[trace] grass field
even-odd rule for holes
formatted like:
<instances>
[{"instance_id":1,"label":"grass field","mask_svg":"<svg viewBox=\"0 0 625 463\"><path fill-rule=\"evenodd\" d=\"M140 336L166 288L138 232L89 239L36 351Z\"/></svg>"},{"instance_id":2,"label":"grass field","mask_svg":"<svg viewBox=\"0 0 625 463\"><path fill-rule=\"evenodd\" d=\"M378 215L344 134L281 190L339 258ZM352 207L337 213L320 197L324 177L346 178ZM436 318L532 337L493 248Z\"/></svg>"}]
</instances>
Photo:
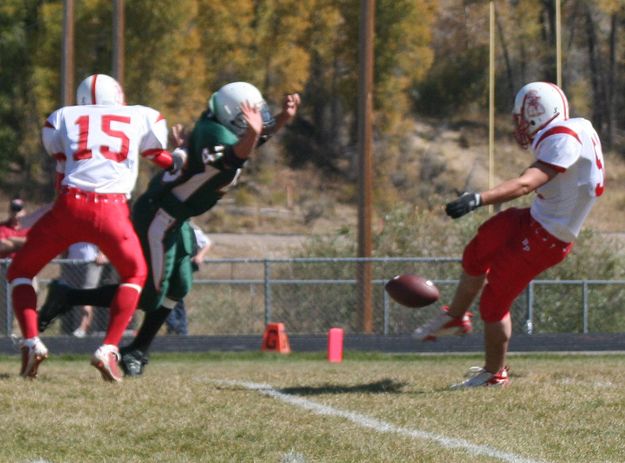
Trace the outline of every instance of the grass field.
<instances>
[{"instance_id":1,"label":"grass field","mask_svg":"<svg viewBox=\"0 0 625 463\"><path fill-rule=\"evenodd\" d=\"M625 461L625 357L619 354L589 355L514 355L510 359L512 383L507 389L486 388L451 392L446 386L461 379L466 368L482 363L479 356L468 355L444 356L360 354L350 352L342 364L329 364L321 354L292 354L288 356L256 353L183 355L154 354L144 377L117 384L104 383L85 357L53 356L41 366L39 380L26 382L17 376L18 357L0 357L1 433L0 462L268 462L291 463L318 462L621 462Z\"/></svg>"}]
</instances>

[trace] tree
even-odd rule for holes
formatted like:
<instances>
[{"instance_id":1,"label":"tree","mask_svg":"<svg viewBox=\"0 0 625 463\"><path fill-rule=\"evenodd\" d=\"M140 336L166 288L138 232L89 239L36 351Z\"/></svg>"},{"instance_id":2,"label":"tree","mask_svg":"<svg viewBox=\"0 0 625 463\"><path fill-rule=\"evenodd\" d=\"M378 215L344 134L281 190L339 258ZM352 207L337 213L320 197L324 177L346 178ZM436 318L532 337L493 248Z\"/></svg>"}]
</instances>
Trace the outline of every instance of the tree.
<instances>
[{"instance_id":1,"label":"tree","mask_svg":"<svg viewBox=\"0 0 625 463\"><path fill-rule=\"evenodd\" d=\"M359 23L359 5L351 1L316 0L314 10L315 14L311 16L306 49L310 51L311 59L310 74L305 93L306 101L309 108L310 120L295 129L310 140L304 152L295 153L295 163L311 161L329 171L340 172L352 176L356 141ZM374 93L376 116L376 131L387 133L398 133L402 131L402 124L409 109L409 92L414 81L422 78L430 67L433 57L430 47L431 24L435 13L432 2L400 0L380 0L376 3Z\"/></svg>"},{"instance_id":2,"label":"tree","mask_svg":"<svg viewBox=\"0 0 625 463\"><path fill-rule=\"evenodd\" d=\"M39 37L40 25L39 11L41 1L8 0L0 8L0 55L3 61L0 67L0 145L3 149L0 153L0 165L4 170L10 165L16 170L29 171L29 161L34 150L32 139L28 136L36 120L36 104L33 89L34 66L33 55Z\"/></svg>"},{"instance_id":3,"label":"tree","mask_svg":"<svg viewBox=\"0 0 625 463\"><path fill-rule=\"evenodd\" d=\"M616 74L618 70L616 57L619 22L619 13L622 21L624 9L620 2L603 0L592 6L584 3L580 5L583 12L584 33L581 38L585 39L588 56L589 78L592 91L592 119L602 138L604 144L608 149L613 145L614 137L616 110L616 105L619 100L618 94L615 90L616 82Z\"/></svg>"},{"instance_id":4,"label":"tree","mask_svg":"<svg viewBox=\"0 0 625 463\"><path fill-rule=\"evenodd\" d=\"M205 78L208 58L201 47L199 30L200 26L196 21L199 6L197 0L153 0L149 2L138 0L126 0L126 34L127 56L126 90L131 101L152 106L160 110L166 117L170 125L176 122L190 124L205 107L208 99Z\"/></svg>"}]
</instances>

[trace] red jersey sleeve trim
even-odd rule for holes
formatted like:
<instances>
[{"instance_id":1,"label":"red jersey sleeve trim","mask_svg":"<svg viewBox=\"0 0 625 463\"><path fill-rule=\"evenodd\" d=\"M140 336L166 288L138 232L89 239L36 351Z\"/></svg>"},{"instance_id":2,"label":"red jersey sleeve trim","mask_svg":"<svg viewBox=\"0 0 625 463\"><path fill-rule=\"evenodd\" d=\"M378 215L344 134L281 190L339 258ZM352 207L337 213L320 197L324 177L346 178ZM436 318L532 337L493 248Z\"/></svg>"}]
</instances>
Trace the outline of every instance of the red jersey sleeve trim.
<instances>
[{"instance_id":1,"label":"red jersey sleeve trim","mask_svg":"<svg viewBox=\"0 0 625 463\"><path fill-rule=\"evenodd\" d=\"M148 159L155 164L164 169L169 169L173 163L173 159L171 153L166 150L158 149L150 149L141 153L141 157Z\"/></svg>"},{"instance_id":2,"label":"red jersey sleeve trim","mask_svg":"<svg viewBox=\"0 0 625 463\"><path fill-rule=\"evenodd\" d=\"M165 117L160 113L159 113L157 118L156 121L157 122L162 121L160 120L165 120Z\"/></svg>"},{"instance_id":3,"label":"red jersey sleeve trim","mask_svg":"<svg viewBox=\"0 0 625 463\"><path fill-rule=\"evenodd\" d=\"M56 153L52 154L52 157L58 161L65 161L66 159L66 157L65 153L61 152Z\"/></svg>"},{"instance_id":4,"label":"red jersey sleeve trim","mask_svg":"<svg viewBox=\"0 0 625 463\"><path fill-rule=\"evenodd\" d=\"M548 130L542 134L536 145L535 149L538 149L538 147L547 137L558 134L566 134L574 137L580 144L582 143L579 137L576 132L571 129L567 127L560 126L556 126Z\"/></svg>"},{"instance_id":5,"label":"red jersey sleeve trim","mask_svg":"<svg viewBox=\"0 0 625 463\"><path fill-rule=\"evenodd\" d=\"M141 155L143 158L152 159L160 154L165 150L158 148L152 148L154 149L149 149L142 152Z\"/></svg>"},{"instance_id":6,"label":"red jersey sleeve trim","mask_svg":"<svg viewBox=\"0 0 625 463\"><path fill-rule=\"evenodd\" d=\"M55 128L49 120L46 120L44 124L44 128L48 128L55 129Z\"/></svg>"}]
</instances>

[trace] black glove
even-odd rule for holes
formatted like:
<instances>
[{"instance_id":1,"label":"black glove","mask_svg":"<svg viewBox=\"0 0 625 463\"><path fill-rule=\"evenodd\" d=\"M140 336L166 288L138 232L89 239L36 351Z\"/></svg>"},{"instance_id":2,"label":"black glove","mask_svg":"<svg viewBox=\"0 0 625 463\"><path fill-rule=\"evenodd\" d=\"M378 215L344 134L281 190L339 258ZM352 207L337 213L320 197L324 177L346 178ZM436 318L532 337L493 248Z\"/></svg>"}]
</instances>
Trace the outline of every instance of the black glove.
<instances>
[{"instance_id":1,"label":"black glove","mask_svg":"<svg viewBox=\"0 0 625 463\"><path fill-rule=\"evenodd\" d=\"M457 199L446 204L445 210L447 215L455 219L461 217L466 214L481 206L482 202L481 197L479 193L473 193L465 192Z\"/></svg>"}]
</instances>

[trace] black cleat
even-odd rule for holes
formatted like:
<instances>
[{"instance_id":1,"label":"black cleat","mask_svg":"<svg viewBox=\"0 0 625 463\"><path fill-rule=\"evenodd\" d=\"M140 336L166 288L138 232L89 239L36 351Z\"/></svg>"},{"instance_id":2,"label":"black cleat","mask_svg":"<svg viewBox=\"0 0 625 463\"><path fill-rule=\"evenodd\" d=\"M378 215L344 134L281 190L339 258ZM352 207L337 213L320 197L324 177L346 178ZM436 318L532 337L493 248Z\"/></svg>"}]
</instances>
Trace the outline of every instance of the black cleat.
<instances>
[{"instance_id":1,"label":"black cleat","mask_svg":"<svg viewBox=\"0 0 625 463\"><path fill-rule=\"evenodd\" d=\"M66 301L67 293L71 288L57 280L52 280L48 286L48 290L45 302L38 311L38 328L40 332L43 332L58 316L71 310L72 306L68 305Z\"/></svg>"},{"instance_id":2,"label":"black cleat","mask_svg":"<svg viewBox=\"0 0 625 463\"><path fill-rule=\"evenodd\" d=\"M121 357L120 364L125 376L133 377L142 375L145 367L149 360L148 355L137 349L129 349L128 347L120 348L120 353Z\"/></svg>"}]
</instances>

